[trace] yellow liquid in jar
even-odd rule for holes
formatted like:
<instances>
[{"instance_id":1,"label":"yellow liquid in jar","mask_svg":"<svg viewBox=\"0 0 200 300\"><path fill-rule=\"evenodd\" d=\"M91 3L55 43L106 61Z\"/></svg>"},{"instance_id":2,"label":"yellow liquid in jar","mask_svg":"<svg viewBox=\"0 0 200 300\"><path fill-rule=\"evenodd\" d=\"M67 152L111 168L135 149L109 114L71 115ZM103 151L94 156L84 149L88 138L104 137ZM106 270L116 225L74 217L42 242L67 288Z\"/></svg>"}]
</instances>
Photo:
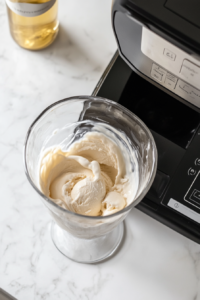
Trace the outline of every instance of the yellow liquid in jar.
<instances>
[{"instance_id":1,"label":"yellow liquid in jar","mask_svg":"<svg viewBox=\"0 0 200 300\"><path fill-rule=\"evenodd\" d=\"M57 35L59 28L59 23L57 19L58 4L58 0L56 0L55 4L46 12L38 16L32 17L26 17L19 15L14 12L7 6L10 31L13 38L21 47L31 50L38 50L46 47L50 45L55 39ZM48 0L42 0L30 1L32 0L26 1L14 0L11 2L27 3L34 4L38 4L48 2Z\"/></svg>"}]
</instances>

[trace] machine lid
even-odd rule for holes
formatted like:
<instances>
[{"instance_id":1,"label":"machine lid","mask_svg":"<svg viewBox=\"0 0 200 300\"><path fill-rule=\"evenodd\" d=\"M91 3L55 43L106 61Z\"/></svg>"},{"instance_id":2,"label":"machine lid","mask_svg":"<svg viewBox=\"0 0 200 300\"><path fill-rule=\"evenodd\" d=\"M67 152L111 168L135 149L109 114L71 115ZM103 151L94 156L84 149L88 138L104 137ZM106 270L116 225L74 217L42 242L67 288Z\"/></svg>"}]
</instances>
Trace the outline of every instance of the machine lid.
<instances>
[{"instance_id":1,"label":"machine lid","mask_svg":"<svg viewBox=\"0 0 200 300\"><path fill-rule=\"evenodd\" d=\"M180 0L167 0L165 4L166 9L167 8L182 18L186 20L197 27L200 28L200 20L199 16L200 6L200 2L196 0L184 0L186 1Z\"/></svg>"},{"instance_id":2,"label":"machine lid","mask_svg":"<svg viewBox=\"0 0 200 300\"><path fill-rule=\"evenodd\" d=\"M148 27L153 31L176 45L186 51L190 54L196 54L198 57L200 54L200 20L199 16L200 8L200 1L196 0L130 0L119 1L122 5L134 15L136 14L144 18Z\"/></svg>"}]
</instances>

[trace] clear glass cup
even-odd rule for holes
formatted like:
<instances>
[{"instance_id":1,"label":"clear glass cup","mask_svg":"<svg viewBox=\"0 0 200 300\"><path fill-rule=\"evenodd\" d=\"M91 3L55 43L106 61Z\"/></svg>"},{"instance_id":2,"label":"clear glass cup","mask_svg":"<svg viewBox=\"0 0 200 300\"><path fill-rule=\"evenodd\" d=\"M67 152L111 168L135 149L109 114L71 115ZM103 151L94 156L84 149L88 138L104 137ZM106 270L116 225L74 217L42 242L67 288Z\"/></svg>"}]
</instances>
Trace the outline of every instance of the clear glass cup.
<instances>
[{"instance_id":1,"label":"clear glass cup","mask_svg":"<svg viewBox=\"0 0 200 300\"><path fill-rule=\"evenodd\" d=\"M25 173L29 181L40 197L47 208L53 219L51 229L51 234L53 242L60 252L74 261L86 263L92 263L100 261L110 256L116 251L122 240L124 232L124 226L123 221L132 208L142 200L150 188L155 176L157 167L157 149L152 134L143 122L135 115L124 107L117 103L109 100L98 97L86 96L78 96L62 100L55 103L50 106L42 112L29 128L25 141L24 152ZM41 151L51 146L63 143L67 145L80 138L87 132L91 130L91 125L88 121L107 124L125 136L129 147L133 150L137 157L139 182L132 203L122 210L107 216L87 216L78 214L67 210L59 206L41 192L39 184L39 163Z\"/></svg>"}]
</instances>

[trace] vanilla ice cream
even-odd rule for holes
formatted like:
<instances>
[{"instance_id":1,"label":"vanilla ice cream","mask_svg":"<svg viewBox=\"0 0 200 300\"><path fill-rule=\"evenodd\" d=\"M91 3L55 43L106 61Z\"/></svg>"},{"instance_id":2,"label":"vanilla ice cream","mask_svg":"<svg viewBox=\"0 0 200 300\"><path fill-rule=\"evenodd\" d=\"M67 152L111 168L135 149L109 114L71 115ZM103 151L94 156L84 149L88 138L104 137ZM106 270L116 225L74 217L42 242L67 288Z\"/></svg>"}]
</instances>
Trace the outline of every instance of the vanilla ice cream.
<instances>
[{"instance_id":1,"label":"vanilla ice cream","mask_svg":"<svg viewBox=\"0 0 200 300\"><path fill-rule=\"evenodd\" d=\"M133 188L134 182L131 182L131 177L128 173L125 158L119 146L111 139L102 133L98 132L88 132L79 140L71 144L67 151L63 151L61 146L52 147L47 150L43 155L40 162L39 176L41 189L44 194L52 199L54 202L62 207L79 214L91 216L108 215L116 212L124 208L133 196Z\"/></svg>"}]
</instances>

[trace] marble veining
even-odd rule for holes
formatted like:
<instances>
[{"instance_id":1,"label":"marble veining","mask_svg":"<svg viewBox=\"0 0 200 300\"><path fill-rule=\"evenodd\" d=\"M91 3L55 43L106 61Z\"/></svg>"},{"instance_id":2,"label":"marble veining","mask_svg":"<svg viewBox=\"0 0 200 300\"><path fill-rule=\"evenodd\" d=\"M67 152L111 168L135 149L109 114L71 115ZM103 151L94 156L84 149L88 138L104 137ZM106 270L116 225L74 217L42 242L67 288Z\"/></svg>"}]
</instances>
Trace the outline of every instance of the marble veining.
<instances>
[{"instance_id":1,"label":"marble veining","mask_svg":"<svg viewBox=\"0 0 200 300\"><path fill-rule=\"evenodd\" d=\"M0 0L0 136L0 286L19 300L30 300L79 299L84 300L131 299L144 300L148 299L177 300L200 300L200 246L157 222L135 209L131 211L125 223L126 227L126 233L124 241L118 252L110 259L98 264L88 265L75 263L64 257L54 246L50 237L50 224L51 220L39 197L29 184L24 173L22 154L24 141L27 130L31 123L44 108L57 100L76 95L91 94L102 73L117 48L113 35L110 20L111 0L59 0L60 33L54 44L45 50L34 52L27 51L17 46L9 34L5 4L5 0Z\"/></svg>"}]
</instances>

